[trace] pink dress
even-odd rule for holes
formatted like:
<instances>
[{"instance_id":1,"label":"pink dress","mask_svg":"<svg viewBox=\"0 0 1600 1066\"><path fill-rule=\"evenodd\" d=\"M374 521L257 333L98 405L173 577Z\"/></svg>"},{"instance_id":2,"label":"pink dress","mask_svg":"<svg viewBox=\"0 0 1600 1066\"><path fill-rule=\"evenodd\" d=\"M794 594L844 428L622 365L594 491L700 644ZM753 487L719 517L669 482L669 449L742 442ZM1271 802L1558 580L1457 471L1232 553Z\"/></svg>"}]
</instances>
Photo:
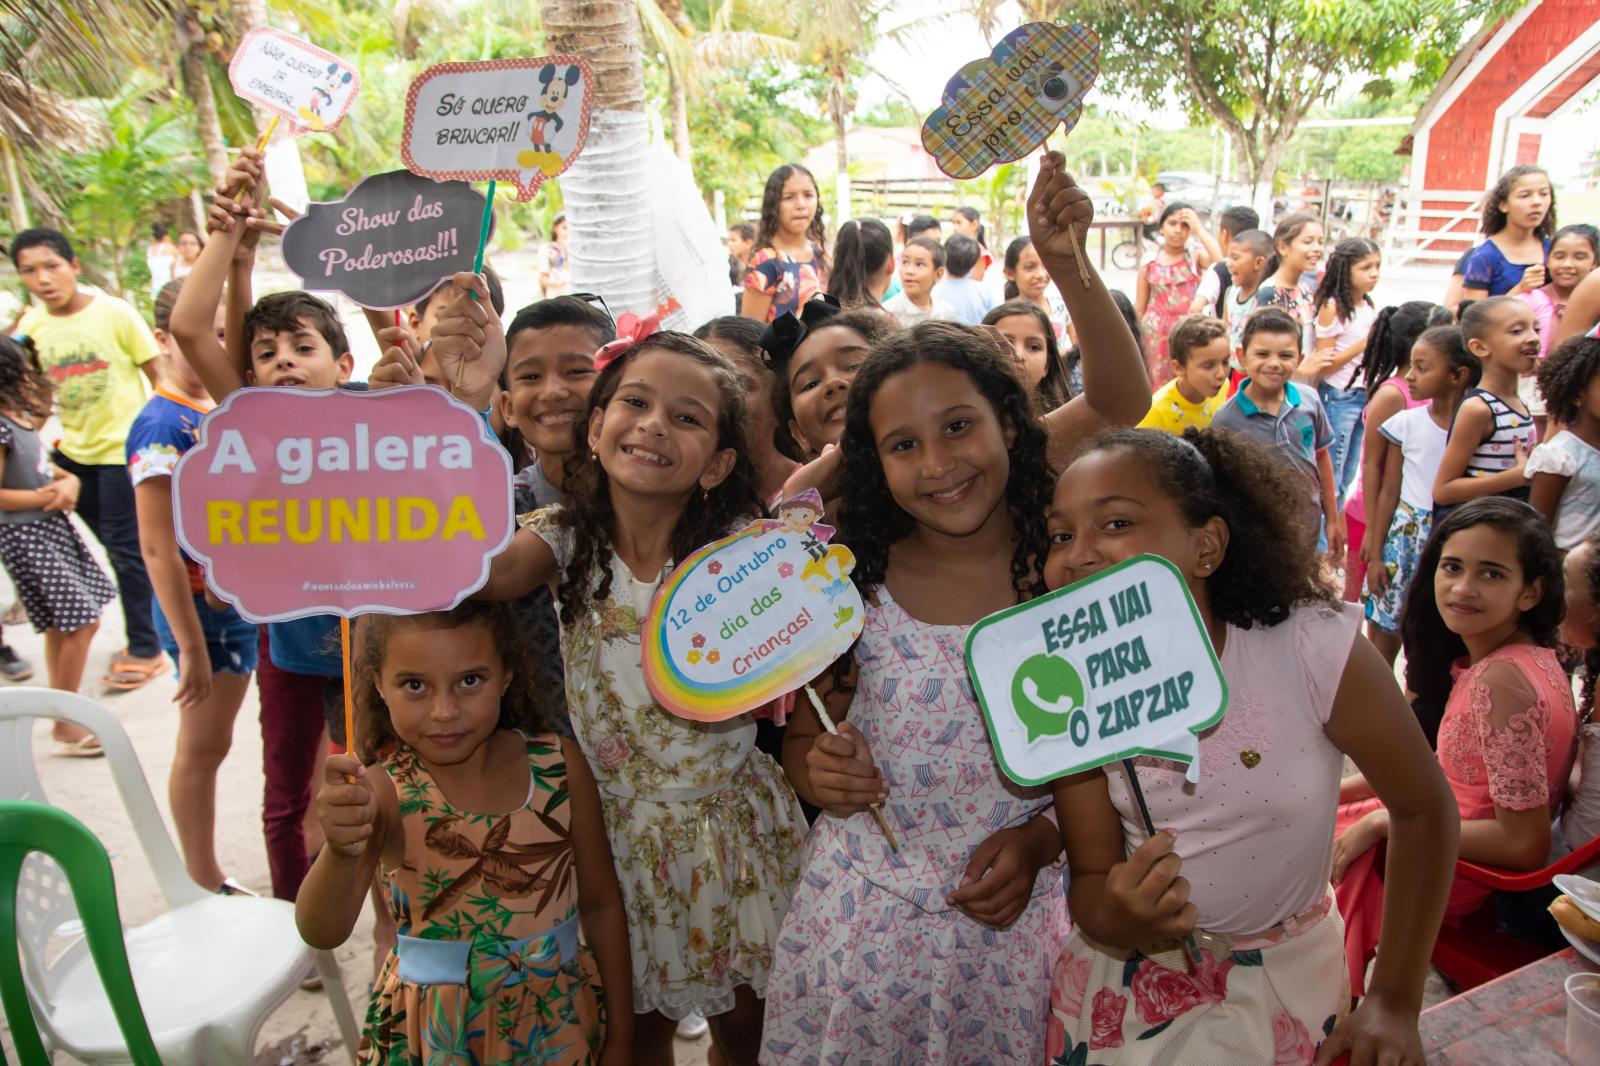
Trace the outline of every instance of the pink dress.
<instances>
[{"instance_id":1,"label":"pink dress","mask_svg":"<svg viewBox=\"0 0 1600 1066\"><path fill-rule=\"evenodd\" d=\"M1559 807L1575 752L1577 724L1571 685L1553 649L1524 644L1501 647L1457 676L1439 728L1437 757L1455 796L1462 821L1493 819L1496 806L1515 811ZM1366 965L1375 952L1381 925L1383 884L1375 862L1379 849L1371 849L1350 865L1334 893L1346 922L1346 949L1353 988L1359 996ZM1446 907L1446 921L1469 915L1487 901L1493 891L1470 881L1455 881ZM1340 832L1382 804L1376 798L1341 806L1339 813ZM1501 689L1503 706L1493 702L1492 684Z\"/></svg>"},{"instance_id":2,"label":"pink dress","mask_svg":"<svg viewBox=\"0 0 1600 1066\"><path fill-rule=\"evenodd\" d=\"M1178 263L1162 264L1157 257L1145 263L1143 269L1149 292L1148 302L1140 321L1144 336L1152 389L1158 389L1174 376L1169 357L1168 336L1179 319L1188 312L1201 280L1192 257L1187 254Z\"/></svg>"},{"instance_id":3,"label":"pink dress","mask_svg":"<svg viewBox=\"0 0 1600 1066\"><path fill-rule=\"evenodd\" d=\"M1107 948L1075 932L1055 972L1045 1061L1120 1065L1306 1063L1349 1004L1342 979L1343 931L1328 888L1335 808L1344 756L1324 732L1361 618L1354 605L1301 605L1279 626L1246 630L1229 626L1220 659L1231 697L1223 722L1200 736L1200 781L1190 786L1180 764L1148 756L1133 760L1155 826L1179 830L1176 846L1199 916L1201 962L1191 966L1179 945L1147 954ZM1122 763L1105 767L1110 798L1121 819L1129 852L1147 838Z\"/></svg>"},{"instance_id":4,"label":"pink dress","mask_svg":"<svg viewBox=\"0 0 1600 1066\"><path fill-rule=\"evenodd\" d=\"M1018 787L1001 774L967 674L964 651L968 627L927 625L912 618L880 587L877 605L869 605L856 655L860 675L848 719L862 732L890 791L883 809L899 841L899 852L891 852L871 815L822 816L812 829L802 875L780 932L767 990L762 1064L912 1064L1041 1063L1052 970L1068 930L1060 866L1039 871L1027 909L1008 930L994 930L946 904L946 896L958 886L973 852L989 835L1053 811L1051 789Z\"/></svg>"}]
</instances>

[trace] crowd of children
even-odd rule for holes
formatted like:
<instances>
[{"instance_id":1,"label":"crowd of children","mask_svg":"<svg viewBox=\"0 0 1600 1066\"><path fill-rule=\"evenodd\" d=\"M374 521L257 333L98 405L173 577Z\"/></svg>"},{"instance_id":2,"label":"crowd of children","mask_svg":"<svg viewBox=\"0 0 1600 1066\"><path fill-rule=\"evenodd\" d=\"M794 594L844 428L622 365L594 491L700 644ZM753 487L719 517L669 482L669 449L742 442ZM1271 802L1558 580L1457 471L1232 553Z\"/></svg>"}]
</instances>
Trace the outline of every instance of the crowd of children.
<instances>
[{"instance_id":1,"label":"crowd of children","mask_svg":"<svg viewBox=\"0 0 1600 1066\"><path fill-rule=\"evenodd\" d=\"M261 693L265 832L274 895L292 900L307 944L342 945L370 897L381 918L360 1061L671 1063L678 1023L703 1014L718 1063L992 1063L1423 1062L1416 1020L1434 931L1485 904L1485 891L1450 880L1456 858L1532 870L1600 833L1600 725L1592 721L1600 592L1600 349L1593 227L1558 229L1548 176L1518 166L1490 194L1458 315L1429 302L1378 308L1379 248L1356 237L1325 248L1318 218L1290 213L1268 233L1248 208L1224 211L1216 238L1185 204L1164 204L1134 301L1106 289L1085 254L1092 202L1049 154L996 274L977 212L957 211L946 241L935 218L845 221L828 244L817 182L802 166L781 166L767 182L758 226L735 232L739 311L682 333L618 324L598 297L554 294L509 316L492 273L459 275L397 325L372 320L384 353L366 386L437 385L483 413L512 455L518 531L474 599L449 612L356 622L353 738L343 737L341 662L328 617L254 628L214 597L173 533L171 478L207 410L241 387L352 388L350 345L334 309L302 291L253 298L250 281L259 236L271 230L260 153L245 150L216 194L203 251L159 293L149 344L110 298L80 299L70 244L58 235L19 235L9 250L43 306L24 320L33 340L0 339L0 555L46 644L51 686L76 690L101 607L117 593L65 516L90 506L130 612L140 591L119 560L107 456L118 451L146 601L119 668L176 661L179 732L168 795L190 877L216 892L248 892L217 864L216 777L252 673ZM1227 716L1199 737L1199 787L1173 761L1146 755L1030 789L1001 774L962 655L974 623L1146 552L1170 560L1187 583L1229 688ZM644 683L640 625L675 562L809 489L821 494L867 607L860 641L814 684L826 717L804 701L714 724L668 714ZM89 357L58 337L87 308L123 353L100 372L154 381L154 396L117 426L51 368ZM52 458L38 432L59 399L67 438ZM92 751L94 739L59 724L63 751Z\"/></svg>"}]
</instances>

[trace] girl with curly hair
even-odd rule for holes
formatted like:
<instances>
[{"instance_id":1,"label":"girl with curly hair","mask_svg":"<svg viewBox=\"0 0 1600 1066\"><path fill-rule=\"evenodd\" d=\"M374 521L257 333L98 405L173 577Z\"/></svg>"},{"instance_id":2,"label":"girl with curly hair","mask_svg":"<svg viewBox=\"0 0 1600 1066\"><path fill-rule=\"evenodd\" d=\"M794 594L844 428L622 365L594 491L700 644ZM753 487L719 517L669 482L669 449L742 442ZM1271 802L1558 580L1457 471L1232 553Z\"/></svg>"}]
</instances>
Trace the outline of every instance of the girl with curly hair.
<instances>
[{"instance_id":1,"label":"girl with curly hair","mask_svg":"<svg viewBox=\"0 0 1600 1066\"><path fill-rule=\"evenodd\" d=\"M1481 231L1488 239L1473 249L1462 262L1463 281L1461 302L1503 295L1519 296L1542 287L1547 281L1546 263L1557 226L1556 199L1550 177L1542 167L1521 163L1507 170L1483 199Z\"/></svg>"},{"instance_id":2,"label":"girl with curly hair","mask_svg":"<svg viewBox=\"0 0 1600 1066\"><path fill-rule=\"evenodd\" d=\"M740 314L768 324L786 312L797 312L812 296L827 289L829 276L823 208L818 185L810 170L798 164L787 164L777 167L766 181L754 251L745 272Z\"/></svg>"},{"instance_id":3,"label":"girl with curly hair","mask_svg":"<svg viewBox=\"0 0 1600 1066\"><path fill-rule=\"evenodd\" d=\"M799 794L822 809L780 942L769 995L764 1064L893 1059L1040 1062L1043 1036L1035 1020L1047 1001L1050 969L1067 929L1059 869L1060 836L1051 820L1048 789L1018 787L1001 775L969 685L961 649L969 627L987 614L1042 594L1043 512L1051 478L1043 430L1010 351L985 330L930 321L881 341L855 378L846 417L839 536L857 556L854 577L868 603L864 630L852 657L816 687L841 723L839 736L827 735L804 699L788 724L784 765ZM900 848L892 852L864 810L881 801ZM940 1004L967 1003L969 1011L929 1011L927 997Z\"/></svg>"},{"instance_id":4,"label":"girl with curly hair","mask_svg":"<svg viewBox=\"0 0 1600 1066\"><path fill-rule=\"evenodd\" d=\"M1573 759L1576 725L1571 686L1555 650L1565 601L1562 560L1541 517L1528 504L1498 496L1469 501L1435 523L1401 614L1407 682L1421 729L1437 747L1437 758L1460 816L1459 859L1526 872L1543 867L1551 846L1551 820L1561 805ZM1394 834L1394 807L1358 775L1342 783L1332 875L1339 907L1346 923L1345 944L1352 982L1356 989L1376 946L1380 968L1389 949L1378 937L1379 922L1387 935L1386 909L1401 905L1405 893L1385 891L1408 850ZM1443 918L1456 922L1490 901L1491 889L1459 878L1450 887ZM1378 866L1376 844L1391 839L1385 871Z\"/></svg>"},{"instance_id":5,"label":"girl with curly hair","mask_svg":"<svg viewBox=\"0 0 1600 1066\"><path fill-rule=\"evenodd\" d=\"M327 841L300 888L296 904L297 927L306 943L329 950L347 941L376 872L382 871L399 937L378 973L357 1058L361 1064L396 1066L467 1057L478 1063L523 1061L530 1047L565 1047L568 1062L623 1064L634 1061L626 921L594 776L576 745L543 729L542 699L517 635L517 615L509 605L466 602L450 611L408 616L367 615L358 622L355 698L362 718L361 755L331 754L315 807Z\"/></svg>"},{"instance_id":6,"label":"girl with curly hair","mask_svg":"<svg viewBox=\"0 0 1600 1066\"><path fill-rule=\"evenodd\" d=\"M1558 548L1566 552L1600 529L1600 338L1577 337L1563 343L1539 366L1537 379L1551 417L1564 428L1532 451L1524 471L1530 482L1530 501L1551 526Z\"/></svg>"},{"instance_id":7,"label":"girl with curly hair","mask_svg":"<svg viewBox=\"0 0 1600 1066\"><path fill-rule=\"evenodd\" d=\"M777 930L795 884L806 823L797 801L773 759L754 748L757 726L749 716L716 723L691 722L667 712L649 693L641 665L641 627L658 586L677 560L741 527L761 511L755 473L744 446L745 390L733 365L698 339L662 331L602 355L580 431L586 435L567 470L567 502L533 513L493 565L483 599L516 599L542 583L552 588L558 608L568 707L577 739L600 781L607 830L626 902L633 961L634 1062L670 1063L676 1022L693 1011L709 1018L714 1043L727 1063L754 1063Z\"/></svg>"},{"instance_id":8,"label":"girl with curly hair","mask_svg":"<svg viewBox=\"0 0 1600 1066\"><path fill-rule=\"evenodd\" d=\"M1051 482L1050 452L1075 448L1108 424L1135 422L1148 407L1149 391L1138 349L1109 293L1088 267L1082 243L1093 208L1054 152L1046 154L1028 204L1030 236L1083 331L1085 392L1040 421L1009 346L992 330L931 321L884 338L861 365L849 392L841 444L839 539L856 554L855 580L867 602L864 631L856 649L816 686L841 732L827 735L804 698L789 724L783 764L798 792L825 812L814 827L769 984L764 1064L831 1062L1041 1062L1051 966L1067 929L1049 791L1020 788L1001 775L964 667L962 644L970 627L985 616L1043 593L1044 512ZM865 806L882 802L900 850L886 844Z\"/></svg>"},{"instance_id":9,"label":"girl with curly hair","mask_svg":"<svg viewBox=\"0 0 1600 1066\"><path fill-rule=\"evenodd\" d=\"M1230 706L1222 724L1200 736L1201 784L1187 784L1183 765L1147 755L1056 781L1056 815L1065 832L1074 935L1055 971L1047 1052L1052 1062L1161 1063L1197 1061L1226 1047L1232 1062L1308 1062L1326 1037L1325 1062L1357 1043L1421 1063L1417 1018L1428 959L1455 850L1449 794L1388 665L1359 634L1360 611L1339 601L1320 579L1295 476L1266 446L1222 430L1190 428L1180 437L1151 429L1102 436L1062 474L1049 507L1046 584L1061 588L1145 552L1166 558L1183 573L1227 679ZM1345 754L1367 772L1394 812L1393 912L1371 994L1352 1016L1343 971L1343 927L1328 886L1335 797ZM1132 772L1159 831L1149 836L1129 783ZM1183 940L1193 933L1197 957L1186 960Z\"/></svg>"}]
</instances>

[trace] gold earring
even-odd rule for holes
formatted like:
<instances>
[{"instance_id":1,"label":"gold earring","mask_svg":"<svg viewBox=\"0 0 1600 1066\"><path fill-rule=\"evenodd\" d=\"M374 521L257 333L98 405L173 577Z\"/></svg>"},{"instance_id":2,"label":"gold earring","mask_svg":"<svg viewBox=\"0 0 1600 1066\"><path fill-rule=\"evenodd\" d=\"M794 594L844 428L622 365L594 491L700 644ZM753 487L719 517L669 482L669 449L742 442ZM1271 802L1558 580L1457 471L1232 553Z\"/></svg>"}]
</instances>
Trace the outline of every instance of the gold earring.
<instances>
[{"instance_id":1,"label":"gold earring","mask_svg":"<svg viewBox=\"0 0 1600 1066\"><path fill-rule=\"evenodd\" d=\"M703 486L702 493L702 501L705 502L709 500L709 489L704 487Z\"/></svg>"}]
</instances>

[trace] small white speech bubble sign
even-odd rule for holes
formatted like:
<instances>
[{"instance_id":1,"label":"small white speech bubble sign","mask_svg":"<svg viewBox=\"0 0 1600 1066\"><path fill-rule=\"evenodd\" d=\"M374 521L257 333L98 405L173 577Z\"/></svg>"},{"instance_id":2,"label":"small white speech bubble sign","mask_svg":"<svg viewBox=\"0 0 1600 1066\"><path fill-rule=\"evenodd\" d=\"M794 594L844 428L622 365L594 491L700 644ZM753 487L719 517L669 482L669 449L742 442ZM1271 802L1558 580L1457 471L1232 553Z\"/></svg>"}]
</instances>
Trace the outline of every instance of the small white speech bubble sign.
<instances>
[{"instance_id":1,"label":"small white speech bubble sign","mask_svg":"<svg viewBox=\"0 0 1600 1066\"><path fill-rule=\"evenodd\" d=\"M1054 593L984 618L973 626L967 639L967 665L1003 771L1017 784L1033 785L1144 753L1188 764L1187 778L1198 780L1198 734L1222 721L1228 701L1227 684L1183 575L1166 559L1144 554Z\"/></svg>"}]
</instances>

